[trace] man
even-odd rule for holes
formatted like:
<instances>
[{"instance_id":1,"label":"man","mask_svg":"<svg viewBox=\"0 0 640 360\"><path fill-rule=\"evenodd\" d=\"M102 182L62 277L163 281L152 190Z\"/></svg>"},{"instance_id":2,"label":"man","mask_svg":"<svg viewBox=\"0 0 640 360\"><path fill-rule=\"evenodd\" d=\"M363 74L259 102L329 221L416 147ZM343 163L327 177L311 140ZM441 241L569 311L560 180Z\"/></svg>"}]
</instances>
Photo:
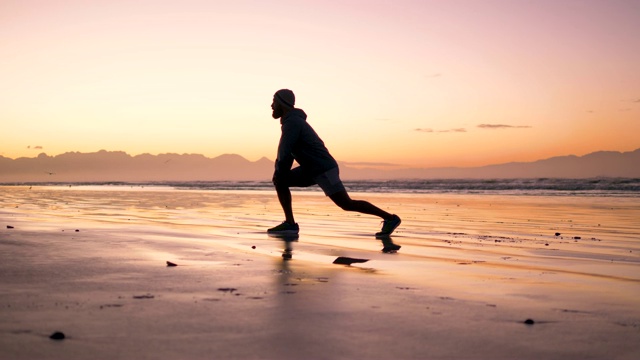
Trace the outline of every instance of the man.
<instances>
[{"instance_id":1,"label":"man","mask_svg":"<svg viewBox=\"0 0 640 360\"><path fill-rule=\"evenodd\" d=\"M294 107L295 101L295 94L290 89L281 89L274 94L273 102L271 106L273 111L272 115L274 119L280 119L282 133L279 144L273 179L279 201L285 214L285 222L268 230L268 233L281 235L292 234L298 234L300 228L294 219L290 187L306 187L317 184L334 203L344 210L358 212L378 216L384 220L381 231L375 234L379 237L389 236L400 224L401 220L397 215L391 214L365 201L351 199L339 177L339 170L337 162L330 154L323 142L313 129L306 121L307 117L303 110ZM292 169L294 159L298 162L299 166Z\"/></svg>"}]
</instances>

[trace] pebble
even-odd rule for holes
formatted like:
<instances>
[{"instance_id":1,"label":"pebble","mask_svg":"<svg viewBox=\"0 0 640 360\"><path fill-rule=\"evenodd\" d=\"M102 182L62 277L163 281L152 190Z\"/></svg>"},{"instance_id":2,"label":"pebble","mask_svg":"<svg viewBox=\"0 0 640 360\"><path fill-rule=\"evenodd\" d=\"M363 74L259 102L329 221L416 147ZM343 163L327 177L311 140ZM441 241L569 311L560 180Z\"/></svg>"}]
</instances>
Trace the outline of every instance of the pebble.
<instances>
[{"instance_id":1,"label":"pebble","mask_svg":"<svg viewBox=\"0 0 640 360\"><path fill-rule=\"evenodd\" d=\"M54 332L54 333L50 335L50 339L55 340L61 340L65 339L65 334L61 332Z\"/></svg>"},{"instance_id":2,"label":"pebble","mask_svg":"<svg viewBox=\"0 0 640 360\"><path fill-rule=\"evenodd\" d=\"M235 288L218 288L218 291L232 293L238 290Z\"/></svg>"},{"instance_id":3,"label":"pebble","mask_svg":"<svg viewBox=\"0 0 640 360\"><path fill-rule=\"evenodd\" d=\"M132 297L135 299L153 299L154 297L154 296L150 294L147 294L143 295L138 295Z\"/></svg>"},{"instance_id":4,"label":"pebble","mask_svg":"<svg viewBox=\"0 0 640 360\"><path fill-rule=\"evenodd\" d=\"M529 325L533 325L535 323L534 320L530 319L526 319L524 322L524 324Z\"/></svg>"},{"instance_id":5,"label":"pebble","mask_svg":"<svg viewBox=\"0 0 640 360\"><path fill-rule=\"evenodd\" d=\"M354 263L363 263L369 261L369 259L361 259L346 257L337 257L333 262L333 264L348 265L350 265Z\"/></svg>"},{"instance_id":6,"label":"pebble","mask_svg":"<svg viewBox=\"0 0 640 360\"><path fill-rule=\"evenodd\" d=\"M167 266L170 267L174 267L178 265L174 263L169 261L166 261Z\"/></svg>"},{"instance_id":7,"label":"pebble","mask_svg":"<svg viewBox=\"0 0 640 360\"><path fill-rule=\"evenodd\" d=\"M10 225L5 226L8 228L6 229L14 229L14 227Z\"/></svg>"},{"instance_id":8,"label":"pebble","mask_svg":"<svg viewBox=\"0 0 640 360\"><path fill-rule=\"evenodd\" d=\"M255 245L250 248L255 249L256 249L256 246Z\"/></svg>"}]
</instances>

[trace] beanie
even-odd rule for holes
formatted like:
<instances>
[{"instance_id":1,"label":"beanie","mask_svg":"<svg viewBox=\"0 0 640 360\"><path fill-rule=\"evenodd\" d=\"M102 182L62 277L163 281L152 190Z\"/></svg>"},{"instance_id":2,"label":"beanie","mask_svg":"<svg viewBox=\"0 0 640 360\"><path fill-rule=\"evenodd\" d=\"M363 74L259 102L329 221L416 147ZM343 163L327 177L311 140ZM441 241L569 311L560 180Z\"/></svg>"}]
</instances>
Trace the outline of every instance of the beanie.
<instances>
[{"instance_id":1,"label":"beanie","mask_svg":"<svg viewBox=\"0 0 640 360\"><path fill-rule=\"evenodd\" d=\"M279 90L275 93L274 98L282 104L291 108L293 108L295 103L295 96L293 92L291 90L287 89L283 89Z\"/></svg>"}]
</instances>

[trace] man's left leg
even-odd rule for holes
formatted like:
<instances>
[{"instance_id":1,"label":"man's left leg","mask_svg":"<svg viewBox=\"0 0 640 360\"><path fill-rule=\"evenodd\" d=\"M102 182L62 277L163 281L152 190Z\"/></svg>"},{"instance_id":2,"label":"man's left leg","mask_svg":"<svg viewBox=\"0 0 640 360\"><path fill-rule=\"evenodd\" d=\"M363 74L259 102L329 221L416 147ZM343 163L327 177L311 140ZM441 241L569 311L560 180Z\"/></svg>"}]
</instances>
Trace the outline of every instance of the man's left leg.
<instances>
[{"instance_id":1,"label":"man's left leg","mask_svg":"<svg viewBox=\"0 0 640 360\"><path fill-rule=\"evenodd\" d=\"M335 204L344 210L349 211L353 211L378 216L384 219L381 231L376 233L376 236L381 237L388 237L400 225L401 221L400 217L394 214L389 213L366 201L360 200L354 200L350 198L346 190L341 190L329 196Z\"/></svg>"},{"instance_id":2,"label":"man's left leg","mask_svg":"<svg viewBox=\"0 0 640 360\"><path fill-rule=\"evenodd\" d=\"M314 179L320 186L328 197L337 205L344 210L349 211L353 211L376 216L384 219L382 228L380 232L376 233L376 236L388 236L401 224L401 219L397 215L389 213L366 201L360 200L355 200L351 199L339 177L339 168L334 168L314 178Z\"/></svg>"},{"instance_id":3,"label":"man's left leg","mask_svg":"<svg viewBox=\"0 0 640 360\"><path fill-rule=\"evenodd\" d=\"M351 199L346 190L342 190L329 196L334 203L341 208L346 211L353 211L377 216L385 220L392 218L394 215L387 212L364 200L355 200Z\"/></svg>"}]
</instances>

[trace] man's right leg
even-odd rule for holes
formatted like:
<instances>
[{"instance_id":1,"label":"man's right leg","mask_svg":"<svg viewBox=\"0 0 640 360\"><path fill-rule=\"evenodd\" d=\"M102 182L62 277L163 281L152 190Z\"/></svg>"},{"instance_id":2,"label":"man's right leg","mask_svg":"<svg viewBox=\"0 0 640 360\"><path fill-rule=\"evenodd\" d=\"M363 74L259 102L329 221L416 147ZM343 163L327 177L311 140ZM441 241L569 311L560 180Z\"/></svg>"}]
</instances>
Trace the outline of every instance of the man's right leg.
<instances>
[{"instance_id":1,"label":"man's right leg","mask_svg":"<svg viewBox=\"0 0 640 360\"><path fill-rule=\"evenodd\" d=\"M279 180L275 186L277 195L285 216L285 222L280 225L268 230L268 232L273 233L293 232L297 233L298 229L298 226L295 221L292 208L292 198L290 188L293 187L307 187L315 184L315 181L303 171L300 167L296 167L288 172L284 178Z\"/></svg>"},{"instance_id":2,"label":"man's right leg","mask_svg":"<svg viewBox=\"0 0 640 360\"><path fill-rule=\"evenodd\" d=\"M291 224L295 224L295 221L292 209L292 199L290 189L288 184L277 184L276 189L277 195L285 216L285 221Z\"/></svg>"}]
</instances>

